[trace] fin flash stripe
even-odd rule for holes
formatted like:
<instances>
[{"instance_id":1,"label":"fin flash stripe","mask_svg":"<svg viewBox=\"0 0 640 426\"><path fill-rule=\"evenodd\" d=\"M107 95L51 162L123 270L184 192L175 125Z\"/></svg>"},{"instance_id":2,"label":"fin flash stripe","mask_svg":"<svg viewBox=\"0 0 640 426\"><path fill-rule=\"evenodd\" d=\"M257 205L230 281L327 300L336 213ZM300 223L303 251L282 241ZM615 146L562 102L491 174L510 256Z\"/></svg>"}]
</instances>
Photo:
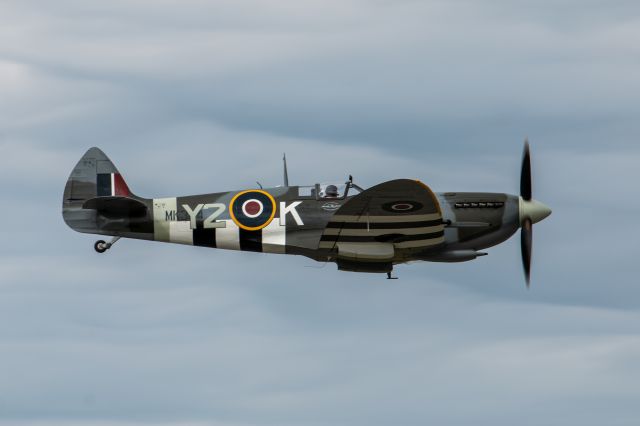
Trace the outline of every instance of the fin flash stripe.
<instances>
[{"instance_id":1,"label":"fin flash stripe","mask_svg":"<svg viewBox=\"0 0 640 426\"><path fill-rule=\"evenodd\" d=\"M113 196L130 197L131 192L123 178L119 173L109 173L105 174L97 174L97 181L96 183L97 187L96 191L98 196Z\"/></svg>"}]
</instances>

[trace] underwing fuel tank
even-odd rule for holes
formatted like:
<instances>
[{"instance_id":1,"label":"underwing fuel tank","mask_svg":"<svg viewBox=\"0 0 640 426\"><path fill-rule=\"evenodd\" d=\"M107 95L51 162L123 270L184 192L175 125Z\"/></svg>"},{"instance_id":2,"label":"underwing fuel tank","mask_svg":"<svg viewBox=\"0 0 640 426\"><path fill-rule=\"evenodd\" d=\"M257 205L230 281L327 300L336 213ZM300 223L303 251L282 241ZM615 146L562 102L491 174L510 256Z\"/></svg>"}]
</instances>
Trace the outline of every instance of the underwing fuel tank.
<instances>
[{"instance_id":1,"label":"underwing fuel tank","mask_svg":"<svg viewBox=\"0 0 640 426\"><path fill-rule=\"evenodd\" d=\"M448 251L436 254L432 256L426 257L422 260L428 261L443 262L464 262L476 259L477 257L486 256L488 253L481 252L474 250L469 249L467 250L456 250Z\"/></svg>"}]
</instances>

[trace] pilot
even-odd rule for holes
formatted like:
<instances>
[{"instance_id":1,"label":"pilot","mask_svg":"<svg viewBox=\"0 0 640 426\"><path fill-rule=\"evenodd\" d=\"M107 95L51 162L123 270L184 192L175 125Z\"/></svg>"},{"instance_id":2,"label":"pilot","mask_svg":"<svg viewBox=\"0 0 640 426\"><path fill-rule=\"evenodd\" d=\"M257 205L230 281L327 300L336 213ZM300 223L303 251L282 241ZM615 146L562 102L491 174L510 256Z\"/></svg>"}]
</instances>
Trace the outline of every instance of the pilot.
<instances>
[{"instance_id":1,"label":"pilot","mask_svg":"<svg viewBox=\"0 0 640 426\"><path fill-rule=\"evenodd\" d=\"M339 194L338 189L336 185L328 185L325 190L325 197L328 198L335 198L339 197Z\"/></svg>"}]
</instances>

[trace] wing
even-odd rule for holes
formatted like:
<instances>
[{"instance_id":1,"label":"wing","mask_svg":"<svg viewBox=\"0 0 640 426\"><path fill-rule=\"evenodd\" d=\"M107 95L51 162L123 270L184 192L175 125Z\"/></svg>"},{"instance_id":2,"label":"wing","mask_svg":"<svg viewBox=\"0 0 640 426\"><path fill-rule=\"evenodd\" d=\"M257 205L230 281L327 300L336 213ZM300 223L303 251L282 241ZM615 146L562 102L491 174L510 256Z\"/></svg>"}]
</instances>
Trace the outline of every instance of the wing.
<instances>
[{"instance_id":1,"label":"wing","mask_svg":"<svg viewBox=\"0 0 640 426\"><path fill-rule=\"evenodd\" d=\"M435 247L444 243L444 225L439 203L431 189L420 181L405 179L399 179L382 183L368 189L346 202L335 214L327 225L321 238L319 248L334 250L338 250L339 255L352 258L376 260L393 258L397 249L422 249Z\"/></svg>"}]
</instances>

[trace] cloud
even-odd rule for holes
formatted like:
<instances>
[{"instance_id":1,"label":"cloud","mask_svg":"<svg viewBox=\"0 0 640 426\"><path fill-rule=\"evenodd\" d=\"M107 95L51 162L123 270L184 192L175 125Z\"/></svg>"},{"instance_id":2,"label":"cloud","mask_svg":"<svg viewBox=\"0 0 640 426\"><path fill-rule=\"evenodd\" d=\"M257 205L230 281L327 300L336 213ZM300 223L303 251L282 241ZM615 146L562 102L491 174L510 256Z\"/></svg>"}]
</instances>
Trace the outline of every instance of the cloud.
<instances>
[{"instance_id":1,"label":"cloud","mask_svg":"<svg viewBox=\"0 0 640 426\"><path fill-rule=\"evenodd\" d=\"M230 424L305 423L362 423L386 424L392 419L411 424L419 420L466 422L475 417L509 421L536 409L528 404L539 404L565 412L554 401L572 397L578 404L593 395L623 396L634 392L634 360L639 349L636 333L637 312L494 301L492 297L479 297L424 277L406 277L396 285L374 284L369 276L350 276L328 269L282 275L282 268L291 267L291 259L258 255L240 259L237 253L221 253L217 258L230 267L213 271L206 261L209 251L185 248L191 254L172 266L154 269L151 264L170 265L177 252L161 245L147 246L147 261L121 250L105 260L92 254L59 261L66 265L85 263L66 279L35 280L28 276L3 289L2 312L21 324L19 331L6 323L0 330L4 337L1 393L5 416L22 420L34 417L32 401L38 401L38 417L80 419L208 421ZM464 410L452 415L449 400L466 401ZM44 261L43 270L56 271ZM385 404L370 403L384 398Z\"/></svg>"},{"instance_id":2,"label":"cloud","mask_svg":"<svg viewBox=\"0 0 640 426\"><path fill-rule=\"evenodd\" d=\"M21 5L10 8L17 20L33 24L8 26L6 40L20 38L24 43L4 46L4 54L62 78L95 80L121 88L127 97L114 104L113 119L129 121L125 114L142 121L157 119L143 110L167 108L166 114L215 120L223 126L284 135L388 147L398 138L413 150L447 149L454 153L465 147L475 154L485 149L497 150L528 135L551 145L578 140L596 142L595 134L633 125L638 108L633 95L636 86L633 38L637 27L625 4L614 16L609 12L598 18L594 11L553 13L521 4L516 10L508 2L458 3L311 2L299 7L286 2L267 7L259 2L246 2L246 9L227 2L176 4L162 1L151 12L141 3L113 3L96 9L73 2L63 2L54 9ZM571 139L558 140L559 129L573 132ZM630 141L609 140L609 144L633 145Z\"/></svg>"},{"instance_id":3,"label":"cloud","mask_svg":"<svg viewBox=\"0 0 640 426\"><path fill-rule=\"evenodd\" d=\"M0 21L0 187L4 202L0 262L0 424L28 426L67 424L109 425L420 424L636 424L638 417L638 301L635 278L638 154L637 5L632 1L604 7L597 2L529 2L245 1L119 1L97 4L67 0L54 3L4 1ZM535 195L554 209L553 215L535 228L534 287L526 292L521 278L518 237L490 250L490 256L461 265L422 263L395 268L401 279L390 283L377 276L343 273L304 258L218 251L124 240L103 257L92 252L94 237L71 232L60 218L60 197L68 174L87 147L100 146L111 157L136 193L150 197L277 185L282 181L281 154L287 152L291 182L342 181L351 173L363 187L397 177L419 178L438 191L476 191L517 192L522 139L528 134L533 144Z\"/></svg>"}]
</instances>

